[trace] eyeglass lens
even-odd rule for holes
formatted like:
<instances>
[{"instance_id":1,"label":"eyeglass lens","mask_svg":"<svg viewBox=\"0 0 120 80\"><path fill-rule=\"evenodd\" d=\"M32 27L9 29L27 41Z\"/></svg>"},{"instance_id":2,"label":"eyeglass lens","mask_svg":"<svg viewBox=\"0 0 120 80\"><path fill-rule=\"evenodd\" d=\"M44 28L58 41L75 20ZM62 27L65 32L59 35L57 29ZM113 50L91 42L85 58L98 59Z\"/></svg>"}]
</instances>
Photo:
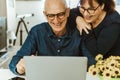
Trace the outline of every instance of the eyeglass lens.
<instances>
[{"instance_id":1,"label":"eyeglass lens","mask_svg":"<svg viewBox=\"0 0 120 80\"><path fill-rule=\"evenodd\" d=\"M98 7L94 8L90 8L86 9L84 7L80 7L80 10L83 14L86 10L89 14L94 14L97 9L99 6L98 4Z\"/></svg>"},{"instance_id":2,"label":"eyeglass lens","mask_svg":"<svg viewBox=\"0 0 120 80\"><path fill-rule=\"evenodd\" d=\"M60 19L64 18L66 11L66 10L63 12L62 12L55 14L49 14L45 15L49 18L47 19L51 19L51 20L55 18L55 16L58 16L56 17Z\"/></svg>"}]
</instances>

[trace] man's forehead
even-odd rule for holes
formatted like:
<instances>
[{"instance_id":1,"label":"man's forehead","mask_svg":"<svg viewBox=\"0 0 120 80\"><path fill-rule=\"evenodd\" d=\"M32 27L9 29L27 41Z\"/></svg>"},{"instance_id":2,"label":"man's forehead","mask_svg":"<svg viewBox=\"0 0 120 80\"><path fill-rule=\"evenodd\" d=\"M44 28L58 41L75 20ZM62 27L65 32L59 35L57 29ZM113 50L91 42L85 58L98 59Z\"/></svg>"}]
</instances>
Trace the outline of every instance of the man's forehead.
<instances>
[{"instance_id":1,"label":"man's forehead","mask_svg":"<svg viewBox=\"0 0 120 80\"><path fill-rule=\"evenodd\" d=\"M63 12L67 9L65 8L57 8L55 9L48 9L44 12L51 14L56 14L62 12Z\"/></svg>"},{"instance_id":2,"label":"man's forehead","mask_svg":"<svg viewBox=\"0 0 120 80\"><path fill-rule=\"evenodd\" d=\"M65 4L64 0L47 0L45 4L45 11L48 11L46 12L51 11L49 12L53 11L57 11L58 13L59 10L63 10L66 9L66 2ZM55 2L50 2L53 1Z\"/></svg>"}]
</instances>

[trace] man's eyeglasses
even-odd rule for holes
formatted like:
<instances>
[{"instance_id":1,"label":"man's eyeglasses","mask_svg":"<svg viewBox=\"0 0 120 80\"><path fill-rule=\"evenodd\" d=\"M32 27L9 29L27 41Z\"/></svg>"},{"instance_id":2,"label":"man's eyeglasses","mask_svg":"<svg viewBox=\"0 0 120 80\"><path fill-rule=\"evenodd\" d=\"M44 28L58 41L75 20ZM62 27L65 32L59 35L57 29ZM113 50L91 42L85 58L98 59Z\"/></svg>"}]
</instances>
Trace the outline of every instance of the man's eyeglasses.
<instances>
[{"instance_id":1,"label":"man's eyeglasses","mask_svg":"<svg viewBox=\"0 0 120 80\"><path fill-rule=\"evenodd\" d=\"M60 19L63 19L65 17L66 11L66 10L63 12L62 12L55 14L46 14L47 18L50 20L54 20L55 16Z\"/></svg>"},{"instance_id":2,"label":"man's eyeglasses","mask_svg":"<svg viewBox=\"0 0 120 80\"><path fill-rule=\"evenodd\" d=\"M80 12L83 13L86 11L90 14L94 14L97 9L99 8L99 4L98 7L94 8L90 8L86 9L84 7L80 7Z\"/></svg>"}]
</instances>

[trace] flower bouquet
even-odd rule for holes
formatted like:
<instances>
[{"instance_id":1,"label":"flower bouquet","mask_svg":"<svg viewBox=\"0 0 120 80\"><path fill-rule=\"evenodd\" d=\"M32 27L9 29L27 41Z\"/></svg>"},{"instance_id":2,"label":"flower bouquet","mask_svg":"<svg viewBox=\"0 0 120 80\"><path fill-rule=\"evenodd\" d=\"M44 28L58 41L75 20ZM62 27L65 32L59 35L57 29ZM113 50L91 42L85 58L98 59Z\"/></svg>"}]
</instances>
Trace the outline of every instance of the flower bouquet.
<instances>
[{"instance_id":1,"label":"flower bouquet","mask_svg":"<svg viewBox=\"0 0 120 80\"><path fill-rule=\"evenodd\" d=\"M103 55L99 54L95 57L96 63L95 65L91 65L88 70L89 73L93 75L98 75L100 78L100 80L120 80L120 56L110 56L109 58L105 59L103 59Z\"/></svg>"}]
</instances>

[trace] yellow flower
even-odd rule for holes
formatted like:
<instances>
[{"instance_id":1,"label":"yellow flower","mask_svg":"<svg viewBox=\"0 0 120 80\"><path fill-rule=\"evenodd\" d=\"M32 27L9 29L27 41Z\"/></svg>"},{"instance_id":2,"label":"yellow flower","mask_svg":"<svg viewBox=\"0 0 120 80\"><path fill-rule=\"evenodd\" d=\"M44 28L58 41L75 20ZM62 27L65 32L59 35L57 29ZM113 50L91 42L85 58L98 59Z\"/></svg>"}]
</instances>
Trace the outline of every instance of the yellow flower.
<instances>
[{"instance_id":1,"label":"yellow flower","mask_svg":"<svg viewBox=\"0 0 120 80\"><path fill-rule=\"evenodd\" d=\"M100 71L103 72L106 68L106 66L104 65L100 65L102 66L99 66Z\"/></svg>"},{"instance_id":2,"label":"yellow flower","mask_svg":"<svg viewBox=\"0 0 120 80\"><path fill-rule=\"evenodd\" d=\"M88 70L89 73L92 73L92 71L95 67L95 65L91 65Z\"/></svg>"},{"instance_id":3,"label":"yellow flower","mask_svg":"<svg viewBox=\"0 0 120 80\"><path fill-rule=\"evenodd\" d=\"M112 59L111 58L111 62L110 60L106 65L113 67L115 67L116 63L116 61Z\"/></svg>"},{"instance_id":4,"label":"yellow flower","mask_svg":"<svg viewBox=\"0 0 120 80\"><path fill-rule=\"evenodd\" d=\"M117 76L120 77L120 69L120 67L118 71L119 73Z\"/></svg>"},{"instance_id":5,"label":"yellow flower","mask_svg":"<svg viewBox=\"0 0 120 80\"><path fill-rule=\"evenodd\" d=\"M96 61L101 60L103 59L103 55L99 54L95 57L95 59Z\"/></svg>"},{"instance_id":6,"label":"yellow flower","mask_svg":"<svg viewBox=\"0 0 120 80\"><path fill-rule=\"evenodd\" d=\"M99 66L104 64L104 61L103 60L99 60L96 62L96 66L97 64Z\"/></svg>"},{"instance_id":7,"label":"yellow flower","mask_svg":"<svg viewBox=\"0 0 120 80\"><path fill-rule=\"evenodd\" d=\"M116 78L117 78L117 77L120 73L120 69L116 68L115 68L112 70L113 74L112 76Z\"/></svg>"},{"instance_id":8,"label":"yellow flower","mask_svg":"<svg viewBox=\"0 0 120 80\"><path fill-rule=\"evenodd\" d=\"M97 68L93 68L91 72L91 73L93 76L98 75L99 71Z\"/></svg>"},{"instance_id":9,"label":"yellow flower","mask_svg":"<svg viewBox=\"0 0 120 80\"><path fill-rule=\"evenodd\" d=\"M107 78L111 78L111 77L113 73L111 71L107 70L105 70L105 72L104 70L102 74L103 76L103 77Z\"/></svg>"},{"instance_id":10,"label":"yellow flower","mask_svg":"<svg viewBox=\"0 0 120 80\"><path fill-rule=\"evenodd\" d=\"M109 79L107 78L120 78L120 56L110 56L110 57L103 60L103 56L100 54L96 56L95 59L97 61L96 64L89 67L89 71L87 71L93 75L97 75L98 74L106 78L104 79L107 80Z\"/></svg>"}]
</instances>

